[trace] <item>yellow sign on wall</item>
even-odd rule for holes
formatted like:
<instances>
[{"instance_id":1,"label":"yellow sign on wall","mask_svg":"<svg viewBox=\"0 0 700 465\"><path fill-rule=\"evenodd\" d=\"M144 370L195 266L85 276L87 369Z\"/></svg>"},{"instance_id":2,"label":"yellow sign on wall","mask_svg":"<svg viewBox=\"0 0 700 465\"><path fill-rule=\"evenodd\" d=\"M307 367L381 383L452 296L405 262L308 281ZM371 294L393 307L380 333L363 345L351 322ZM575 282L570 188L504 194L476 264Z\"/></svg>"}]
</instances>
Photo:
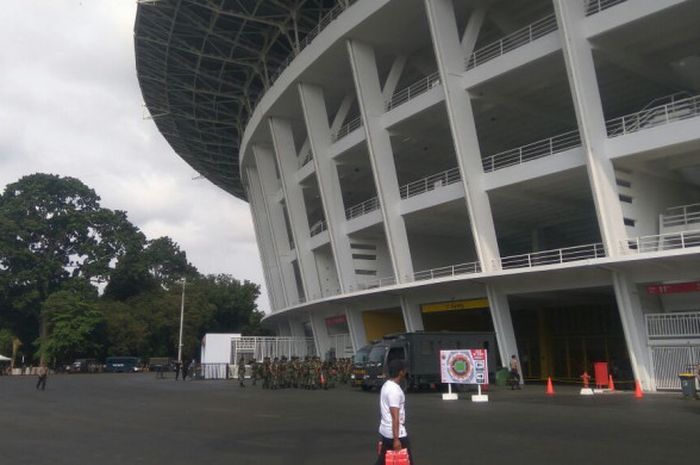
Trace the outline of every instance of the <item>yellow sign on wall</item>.
<instances>
[{"instance_id":1,"label":"yellow sign on wall","mask_svg":"<svg viewBox=\"0 0 700 465\"><path fill-rule=\"evenodd\" d=\"M490 308L489 307L488 299L484 298L479 299L463 300L447 302L425 304L421 305L421 313L432 313L452 311L474 309Z\"/></svg>"}]
</instances>

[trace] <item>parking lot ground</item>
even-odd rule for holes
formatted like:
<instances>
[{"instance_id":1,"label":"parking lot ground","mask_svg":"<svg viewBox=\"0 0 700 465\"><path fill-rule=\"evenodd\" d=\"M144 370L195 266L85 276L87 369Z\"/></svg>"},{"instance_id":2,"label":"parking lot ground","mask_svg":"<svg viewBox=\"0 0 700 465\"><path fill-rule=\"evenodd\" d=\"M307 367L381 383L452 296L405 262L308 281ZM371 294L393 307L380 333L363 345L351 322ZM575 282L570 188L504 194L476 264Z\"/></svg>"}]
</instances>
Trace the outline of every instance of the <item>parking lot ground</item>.
<instances>
[{"instance_id":1,"label":"parking lot ground","mask_svg":"<svg viewBox=\"0 0 700 465\"><path fill-rule=\"evenodd\" d=\"M378 416L378 395L344 387L327 391L283 390L265 392L258 387L239 388L234 382L157 380L153 374L58 375L50 377L45 393L34 390L34 377L0 377L0 464L82 465L142 464L165 465L195 464L258 465L318 464L355 465L374 463ZM488 404L473 404L465 394L457 401L443 401L437 393L408 393L407 398L407 426L418 465L472 464L498 465L595 464L616 465L673 464L696 463L700 455L700 401L682 400L678 394L654 394L637 400L629 393L582 397L572 388L558 388L555 397L545 397L543 386L532 386L521 391L491 390Z\"/></svg>"}]
</instances>

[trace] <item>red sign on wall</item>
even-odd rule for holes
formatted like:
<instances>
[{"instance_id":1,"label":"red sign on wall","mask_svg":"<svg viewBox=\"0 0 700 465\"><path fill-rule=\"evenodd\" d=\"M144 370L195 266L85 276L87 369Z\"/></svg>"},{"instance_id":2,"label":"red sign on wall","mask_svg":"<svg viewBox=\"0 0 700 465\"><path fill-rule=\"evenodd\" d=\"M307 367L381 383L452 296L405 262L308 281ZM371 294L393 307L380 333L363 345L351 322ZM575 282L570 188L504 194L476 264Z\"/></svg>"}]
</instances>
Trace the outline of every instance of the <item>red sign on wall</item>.
<instances>
[{"instance_id":1,"label":"red sign on wall","mask_svg":"<svg viewBox=\"0 0 700 465\"><path fill-rule=\"evenodd\" d=\"M700 282L688 282L684 283L665 284L647 285L647 293L651 295L660 295L680 293L700 292Z\"/></svg>"}]
</instances>

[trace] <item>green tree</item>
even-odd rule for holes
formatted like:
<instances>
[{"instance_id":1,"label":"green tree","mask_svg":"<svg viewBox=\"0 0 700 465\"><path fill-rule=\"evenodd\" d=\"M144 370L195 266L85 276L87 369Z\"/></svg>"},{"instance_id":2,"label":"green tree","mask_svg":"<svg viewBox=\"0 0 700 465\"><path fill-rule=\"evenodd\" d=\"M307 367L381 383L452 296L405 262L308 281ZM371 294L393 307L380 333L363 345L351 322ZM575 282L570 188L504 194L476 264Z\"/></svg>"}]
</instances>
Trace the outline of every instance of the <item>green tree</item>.
<instances>
[{"instance_id":1,"label":"green tree","mask_svg":"<svg viewBox=\"0 0 700 465\"><path fill-rule=\"evenodd\" d=\"M9 303L8 311L13 312L13 319L22 330L18 332L22 340L34 340L37 336L46 337L47 323L41 312L42 304L69 279L79 277L94 282L104 282L109 278L111 264L131 250L138 250L145 240L142 234L127 219L125 213L101 208L97 194L78 179L38 173L24 177L6 187L0 199L0 286L3 290L4 301Z\"/></svg>"},{"instance_id":2,"label":"green tree","mask_svg":"<svg viewBox=\"0 0 700 465\"><path fill-rule=\"evenodd\" d=\"M8 329L4 328L0 330L0 355L11 356L12 352L12 348L15 337L13 333Z\"/></svg>"},{"instance_id":3,"label":"green tree","mask_svg":"<svg viewBox=\"0 0 700 465\"><path fill-rule=\"evenodd\" d=\"M48 326L48 335L39 341L40 350L46 359L54 363L62 363L67 362L77 357L94 357L100 355L103 346L102 342L105 336L105 321L94 300L86 299L84 295L73 291L63 290L50 295L42 305L42 314Z\"/></svg>"}]
</instances>

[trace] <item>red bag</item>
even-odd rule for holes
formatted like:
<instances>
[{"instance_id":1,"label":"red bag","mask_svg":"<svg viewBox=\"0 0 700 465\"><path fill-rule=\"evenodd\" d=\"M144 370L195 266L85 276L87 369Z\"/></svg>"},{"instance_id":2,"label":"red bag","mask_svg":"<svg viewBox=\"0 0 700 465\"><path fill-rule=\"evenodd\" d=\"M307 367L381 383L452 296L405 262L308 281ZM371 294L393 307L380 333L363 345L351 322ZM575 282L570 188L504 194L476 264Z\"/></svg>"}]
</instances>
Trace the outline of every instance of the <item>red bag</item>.
<instances>
[{"instance_id":1,"label":"red bag","mask_svg":"<svg viewBox=\"0 0 700 465\"><path fill-rule=\"evenodd\" d=\"M407 449L402 449L399 451L387 450L385 456L385 465L410 465L410 460Z\"/></svg>"}]
</instances>

